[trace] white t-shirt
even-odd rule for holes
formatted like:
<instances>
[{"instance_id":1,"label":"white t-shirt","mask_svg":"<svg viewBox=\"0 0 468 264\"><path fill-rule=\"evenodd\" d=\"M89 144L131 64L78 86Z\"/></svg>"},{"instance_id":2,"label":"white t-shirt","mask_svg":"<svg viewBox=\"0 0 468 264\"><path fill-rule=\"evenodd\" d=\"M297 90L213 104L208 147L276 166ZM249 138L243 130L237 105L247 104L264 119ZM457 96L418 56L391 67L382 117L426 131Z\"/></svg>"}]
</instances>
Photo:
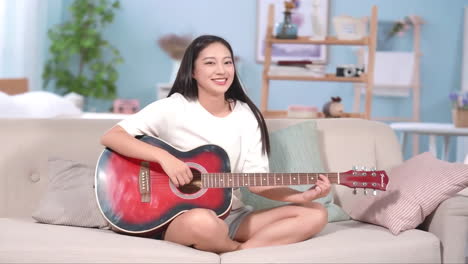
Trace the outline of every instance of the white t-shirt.
<instances>
[{"instance_id":1,"label":"white t-shirt","mask_svg":"<svg viewBox=\"0 0 468 264\"><path fill-rule=\"evenodd\" d=\"M202 145L213 144L220 146L227 152L230 160L231 172L268 172L268 157L262 153L261 131L257 121L249 106L243 102L237 101L231 113L225 117L217 117L208 112L197 100L189 101L181 94L175 93L169 97L154 102L137 113L118 123L124 129L131 135L147 135L159 138L181 151L188 151ZM232 210L244 206L240 200L240 192L237 188L234 192L234 196Z\"/></svg>"}]
</instances>

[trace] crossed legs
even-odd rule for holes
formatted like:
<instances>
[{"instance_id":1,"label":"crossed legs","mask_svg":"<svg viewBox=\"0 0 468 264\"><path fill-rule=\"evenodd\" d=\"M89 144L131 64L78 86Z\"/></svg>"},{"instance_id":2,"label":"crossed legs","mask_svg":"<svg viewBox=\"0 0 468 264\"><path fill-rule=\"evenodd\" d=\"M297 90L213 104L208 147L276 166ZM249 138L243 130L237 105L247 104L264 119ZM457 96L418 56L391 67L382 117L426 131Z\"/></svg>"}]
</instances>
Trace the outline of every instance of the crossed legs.
<instances>
[{"instance_id":1,"label":"crossed legs","mask_svg":"<svg viewBox=\"0 0 468 264\"><path fill-rule=\"evenodd\" d=\"M192 246L197 249L218 253L233 251L238 249L240 243L233 240L228 236L228 227L224 221L218 218L216 214L212 210L204 209L192 209L175 218L169 225L165 233L164 240L173 242L187 246Z\"/></svg>"},{"instance_id":2,"label":"crossed legs","mask_svg":"<svg viewBox=\"0 0 468 264\"><path fill-rule=\"evenodd\" d=\"M258 211L252 213L243 220L234 238L237 241L241 242L239 249L253 248L257 247L288 244L303 241L310 238L322 230L326 225L328 215L326 209L319 203L312 202L307 204L282 206L276 208Z\"/></svg>"},{"instance_id":3,"label":"crossed legs","mask_svg":"<svg viewBox=\"0 0 468 264\"><path fill-rule=\"evenodd\" d=\"M171 222L166 231L165 236L165 240L188 246L192 246L197 249L217 253L222 253L242 249L266 246L289 244L306 240L321 231L327 223L327 211L320 203L311 202L310 203L298 205L288 205L270 209L255 211L243 219L233 241L228 235L228 227L224 221L218 218L213 211L205 209L193 209L179 216Z\"/></svg>"}]
</instances>

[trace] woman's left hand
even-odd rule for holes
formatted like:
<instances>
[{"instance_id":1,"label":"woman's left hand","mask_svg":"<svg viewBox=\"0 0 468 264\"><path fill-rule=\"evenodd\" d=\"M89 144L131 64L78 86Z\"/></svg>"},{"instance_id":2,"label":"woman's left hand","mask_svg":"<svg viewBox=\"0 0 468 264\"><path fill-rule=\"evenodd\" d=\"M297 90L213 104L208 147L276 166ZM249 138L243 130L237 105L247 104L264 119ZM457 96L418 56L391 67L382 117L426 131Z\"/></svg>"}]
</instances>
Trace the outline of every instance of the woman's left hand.
<instances>
[{"instance_id":1,"label":"woman's left hand","mask_svg":"<svg viewBox=\"0 0 468 264\"><path fill-rule=\"evenodd\" d=\"M311 201L320 198L324 197L329 194L331 186L329 179L325 176L321 174L320 174L315 186L312 187L308 190L302 193L302 195L305 201Z\"/></svg>"}]
</instances>

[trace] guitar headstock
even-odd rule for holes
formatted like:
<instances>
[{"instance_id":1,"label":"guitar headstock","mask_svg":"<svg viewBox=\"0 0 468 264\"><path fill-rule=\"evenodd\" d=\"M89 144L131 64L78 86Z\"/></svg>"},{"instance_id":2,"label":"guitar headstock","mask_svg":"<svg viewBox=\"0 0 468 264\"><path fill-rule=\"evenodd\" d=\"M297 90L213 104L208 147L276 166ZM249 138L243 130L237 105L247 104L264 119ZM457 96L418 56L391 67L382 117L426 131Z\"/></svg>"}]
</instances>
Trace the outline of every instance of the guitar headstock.
<instances>
[{"instance_id":1,"label":"guitar headstock","mask_svg":"<svg viewBox=\"0 0 468 264\"><path fill-rule=\"evenodd\" d=\"M344 185L354 189L358 188L379 190L384 191L386 190L389 179L385 171L381 170L350 170L339 174L340 185Z\"/></svg>"}]
</instances>

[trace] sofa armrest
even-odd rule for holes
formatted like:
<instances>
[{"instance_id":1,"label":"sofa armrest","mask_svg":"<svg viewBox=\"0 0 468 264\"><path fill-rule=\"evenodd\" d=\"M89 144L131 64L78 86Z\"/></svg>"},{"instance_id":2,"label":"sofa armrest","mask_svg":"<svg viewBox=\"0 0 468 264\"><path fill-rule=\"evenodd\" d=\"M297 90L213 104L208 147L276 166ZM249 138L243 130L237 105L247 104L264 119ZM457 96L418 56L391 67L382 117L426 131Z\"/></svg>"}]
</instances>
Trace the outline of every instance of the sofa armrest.
<instances>
[{"instance_id":1,"label":"sofa armrest","mask_svg":"<svg viewBox=\"0 0 468 264\"><path fill-rule=\"evenodd\" d=\"M465 263L465 251L468 239L468 196L458 194L441 203L435 211L425 219L424 223L419 227L422 229L436 235L440 239L442 246L442 250L441 254L443 263Z\"/></svg>"}]
</instances>

